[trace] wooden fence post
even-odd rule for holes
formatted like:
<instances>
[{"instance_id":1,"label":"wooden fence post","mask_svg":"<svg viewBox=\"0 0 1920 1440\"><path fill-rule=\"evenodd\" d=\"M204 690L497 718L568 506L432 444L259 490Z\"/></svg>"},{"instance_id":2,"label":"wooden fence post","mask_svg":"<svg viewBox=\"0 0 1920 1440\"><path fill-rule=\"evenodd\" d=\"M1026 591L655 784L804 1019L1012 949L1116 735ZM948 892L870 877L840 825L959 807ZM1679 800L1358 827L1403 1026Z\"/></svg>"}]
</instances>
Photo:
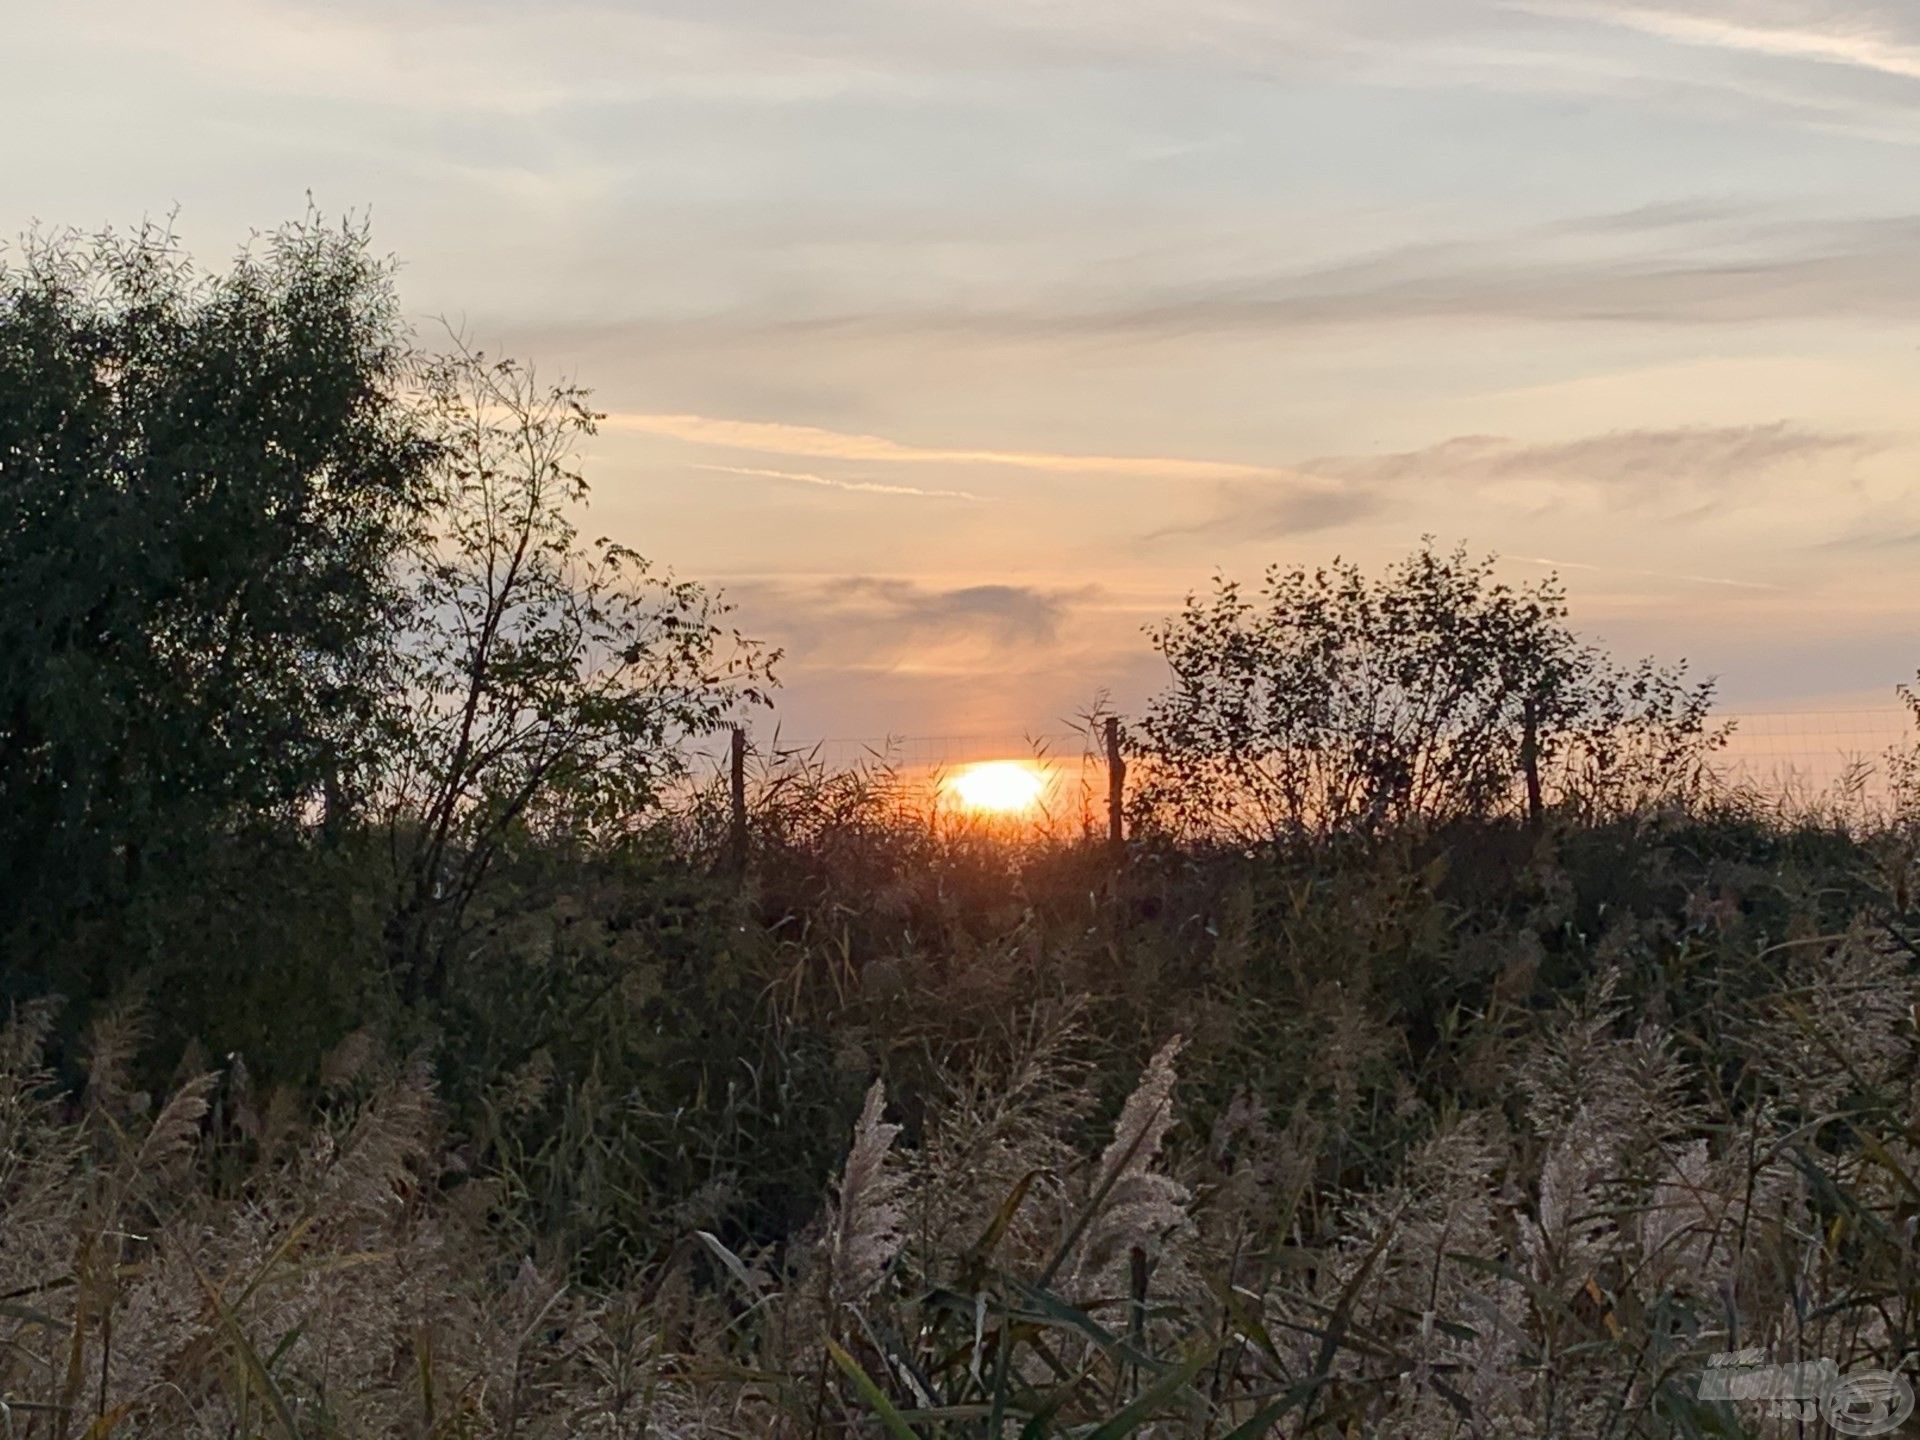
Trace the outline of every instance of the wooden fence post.
<instances>
[{"instance_id":1,"label":"wooden fence post","mask_svg":"<svg viewBox=\"0 0 1920 1440\"><path fill-rule=\"evenodd\" d=\"M746 868L748 851L748 827L745 778L746 736L744 726L736 725L732 729L730 764L731 812L729 857L732 870L737 875L743 874Z\"/></svg>"},{"instance_id":2,"label":"wooden fence post","mask_svg":"<svg viewBox=\"0 0 1920 1440\"><path fill-rule=\"evenodd\" d=\"M1120 723L1118 717L1110 716L1105 719L1105 740L1109 786L1108 806L1110 843L1117 848L1124 845L1124 800L1126 767L1120 740Z\"/></svg>"}]
</instances>

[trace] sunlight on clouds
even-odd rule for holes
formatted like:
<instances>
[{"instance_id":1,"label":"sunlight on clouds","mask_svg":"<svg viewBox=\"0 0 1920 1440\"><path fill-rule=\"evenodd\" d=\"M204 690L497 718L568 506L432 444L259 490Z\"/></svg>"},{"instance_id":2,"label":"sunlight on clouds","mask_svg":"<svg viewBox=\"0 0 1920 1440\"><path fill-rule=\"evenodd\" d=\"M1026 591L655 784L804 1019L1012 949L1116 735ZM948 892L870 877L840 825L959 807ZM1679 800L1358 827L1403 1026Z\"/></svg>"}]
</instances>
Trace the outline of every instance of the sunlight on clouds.
<instances>
[{"instance_id":1,"label":"sunlight on clouds","mask_svg":"<svg viewBox=\"0 0 1920 1440\"><path fill-rule=\"evenodd\" d=\"M795 472L762 468L699 463L690 467L701 472L725 474L741 477L771 479L850 492L979 502L984 498L966 490L932 489L875 482L853 481L822 476L807 472Z\"/></svg>"},{"instance_id":2,"label":"sunlight on clouds","mask_svg":"<svg viewBox=\"0 0 1920 1440\"><path fill-rule=\"evenodd\" d=\"M703 445L827 459L951 465L974 464L1062 474L1098 474L1167 479L1222 479L1270 476L1279 473L1271 467L1207 460L1110 456L913 446L871 435L848 434L811 426L719 419L695 415L610 414L601 424L604 429L659 435Z\"/></svg>"},{"instance_id":3,"label":"sunlight on clouds","mask_svg":"<svg viewBox=\"0 0 1920 1440\"><path fill-rule=\"evenodd\" d=\"M1885 0L1351 0L1198 0L651 3L573 0L542 8L374 0L82 0L12 15L0 57L0 121L62 141L16 155L0 228L181 213L181 235L214 265L245 232L317 202L330 213L367 206L430 344L441 312L484 345L581 378L614 413L589 455L595 526L690 575L742 577L743 618L807 658L782 702L843 733L962 714L1017 731L1109 682L1130 702L1163 678L1138 631L1216 568L1250 577L1270 560L1393 559L1423 531L1520 556L1565 556L1577 613L1659 627L1713 670L1716 644L1759 673L1767 625L1894 627L1901 587L1855 576L1866 553L1891 572L1920 551L1910 399L1920 380L1920 226L1906 201L1919 131L1920 12Z\"/></svg>"},{"instance_id":4,"label":"sunlight on clouds","mask_svg":"<svg viewBox=\"0 0 1920 1440\"><path fill-rule=\"evenodd\" d=\"M57 8L60 26L101 54L130 50L166 57L204 76L244 86L408 111L529 117L547 112L666 98L783 104L825 99L884 80L869 68L806 43L781 43L772 32L619 4L559 4L528 9L455 7L409 0L388 4L318 3L314 0L181 0L161 7L108 0L77 0Z\"/></svg>"},{"instance_id":5,"label":"sunlight on clouds","mask_svg":"<svg viewBox=\"0 0 1920 1440\"><path fill-rule=\"evenodd\" d=\"M1541 15L1587 19L1694 46L1726 49L1782 58L1856 67L1904 79L1920 79L1920 49L1869 33L1860 26L1843 21L1838 28L1821 29L1760 25L1715 15L1632 5L1531 3L1518 7Z\"/></svg>"}]
</instances>

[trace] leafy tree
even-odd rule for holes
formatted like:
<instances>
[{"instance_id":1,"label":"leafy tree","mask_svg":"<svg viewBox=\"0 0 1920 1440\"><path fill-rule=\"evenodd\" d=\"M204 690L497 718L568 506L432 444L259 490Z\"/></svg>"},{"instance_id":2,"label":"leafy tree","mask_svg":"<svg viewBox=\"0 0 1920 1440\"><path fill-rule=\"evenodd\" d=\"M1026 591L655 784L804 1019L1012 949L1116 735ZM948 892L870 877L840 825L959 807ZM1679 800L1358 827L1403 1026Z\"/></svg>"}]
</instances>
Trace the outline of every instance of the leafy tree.
<instances>
[{"instance_id":1,"label":"leafy tree","mask_svg":"<svg viewBox=\"0 0 1920 1440\"><path fill-rule=\"evenodd\" d=\"M166 230L30 236L0 267L0 858L17 921L56 925L191 865L203 836L251 816L305 816L328 792L343 793L369 757L370 717L386 689L396 592L392 562L418 523L429 456L404 397L410 360L387 265L370 254L364 229L327 226L311 215L242 252L223 274L200 273Z\"/></svg>"},{"instance_id":2,"label":"leafy tree","mask_svg":"<svg viewBox=\"0 0 1920 1440\"><path fill-rule=\"evenodd\" d=\"M411 560L411 618L401 646L408 667L396 748L384 782L401 879L390 937L407 992L417 997L437 994L477 897L501 860L529 844L600 845L631 832L683 770L682 740L718 729L738 704L763 700L772 657L723 623L730 609L697 585L660 574L632 550L604 539L582 544L571 516L587 495L575 451L597 422L585 391L572 385L543 386L516 364L460 350L427 369L419 412L437 448L430 526Z\"/></svg>"},{"instance_id":3,"label":"leafy tree","mask_svg":"<svg viewBox=\"0 0 1920 1440\"><path fill-rule=\"evenodd\" d=\"M1645 662L1624 670L1569 629L1564 591L1555 577L1518 590L1494 580L1491 561L1437 552L1430 542L1377 579L1343 561L1315 569L1274 567L1255 595L1225 579L1150 634L1173 674L1173 685L1153 702L1133 740L1141 759L1133 802L1137 827L1247 841L1365 833L1410 823L1438 825L1552 806L1598 812L1674 795L1699 783L1706 753L1725 738L1707 720L1713 684L1688 685L1683 671Z\"/></svg>"}]
</instances>

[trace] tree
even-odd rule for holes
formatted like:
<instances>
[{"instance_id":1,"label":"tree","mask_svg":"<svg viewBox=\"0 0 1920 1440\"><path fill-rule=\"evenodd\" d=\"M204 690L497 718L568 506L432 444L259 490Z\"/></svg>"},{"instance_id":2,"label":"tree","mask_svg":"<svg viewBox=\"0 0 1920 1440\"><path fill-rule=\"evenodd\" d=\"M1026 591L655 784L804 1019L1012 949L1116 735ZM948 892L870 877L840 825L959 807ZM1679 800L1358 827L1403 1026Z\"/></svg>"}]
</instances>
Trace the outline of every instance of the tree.
<instances>
[{"instance_id":1,"label":"tree","mask_svg":"<svg viewBox=\"0 0 1920 1440\"><path fill-rule=\"evenodd\" d=\"M1515 814L1533 803L1595 812L1674 795L1700 783L1706 753L1725 738L1707 722L1713 684L1688 685L1683 671L1645 662L1625 671L1568 629L1564 591L1555 577L1519 591L1493 579L1493 561L1437 552L1430 542L1377 579L1338 559L1325 568L1272 568L1255 596L1226 579L1149 634L1172 671L1173 685L1152 703L1134 740L1141 759L1133 804L1136 827L1246 841L1370 833L1411 823L1429 825Z\"/></svg>"},{"instance_id":2,"label":"tree","mask_svg":"<svg viewBox=\"0 0 1920 1440\"><path fill-rule=\"evenodd\" d=\"M0 863L20 918L50 923L191 863L203 835L252 815L304 813L366 764L369 717L386 689L396 591L392 563L418 523L429 454L404 400L409 362L387 264L371 256L363 228L326 226L313 214L242 252L225 274L200 274L164 228L127 234L29 236L13 260L0 260Z\"/></svg>"},{"instance_id":3,"label":"tree","mask_svg":"<svg viewBox=\"0 0 1920 1440\"><path fill-rule=\"evenodd\" d=\"M597 422L585 391L573 385L543 386L516 364L459 349L425 373L419 411L437 446L431 526L411 558L411 618L401 646L409 670L386 789L401 883L389 935L405 989L414 999L437 994L473 902L500 861L524 841L605 844L643 820L683 768L682 740L717 730L737 705L762 701L774 657L723 623L730 609L699 586L656 573L636 552L605 539L582 545L571 516L588 494L574 452Z\"/></svg>"}]
</instances>

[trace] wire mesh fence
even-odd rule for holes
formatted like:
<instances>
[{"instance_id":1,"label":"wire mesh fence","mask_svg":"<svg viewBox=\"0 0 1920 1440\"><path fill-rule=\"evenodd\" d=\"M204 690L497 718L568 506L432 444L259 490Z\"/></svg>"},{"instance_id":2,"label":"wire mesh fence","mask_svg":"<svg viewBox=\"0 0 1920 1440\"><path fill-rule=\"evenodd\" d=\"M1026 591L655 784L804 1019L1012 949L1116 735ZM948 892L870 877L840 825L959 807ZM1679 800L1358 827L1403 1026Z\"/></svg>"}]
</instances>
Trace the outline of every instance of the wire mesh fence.
<instances>
[{"instance_id":1,"label":"wire mesh fence","mask_svg":"<svg viewBox=\"0 0 1920 1440\"><path fill-rule=\"evenodd\" d=\"M913 771L938 771L976 763L1008 759L1049 759L1059 762L1077 762L1089 751L1090 737L1073 731L1058 730L1041 732L961 735L827 738L808 745L784 740L781 748L816 755L821 762L830 766L882 763Z\"/></svg>"},{"instance_id":2,"label":"wire mesh fence","mask_svg":"<svg viewBox=\"0 0 1920 1440\"><path fill-rule=\"evenodd\" d=\"M1912 717L1904 708L1890 708L1732 713L1717 717L1733 722L1733 731L1714 763L1720 775L1788 799L1819 797L1850 790L1869 800L1886 797L1890 755L1913 748L1916 738Z\"/></svg>"},{"instance_id":3,"label":"wire mesh fence","mask_svg":"<svg viewBox=\"0 0 1920 1440\"><path fill-rule=\"evenodd\" d=\"M1847 797L1854 803L1876 803L1887 798L1891 755L1914 748L1917 738L1912 716L1903 708L1892 705L1875 708L1719 712L1713 719L1732 726L1726 745L1713 758L1713 769L1722 779L1787 801ZM938 784L943 778L988 761L1040 761L1056 786L1101 785L1105 761L1097 734L1058 726L1034 731L933 735L830 736L813 739L763 735L753 745L761 762L797 761L828 770L885 769L909 785ZM707 758L715 765L725 764L725 742L714 742Z\"/></svg>"}]
</instances>

